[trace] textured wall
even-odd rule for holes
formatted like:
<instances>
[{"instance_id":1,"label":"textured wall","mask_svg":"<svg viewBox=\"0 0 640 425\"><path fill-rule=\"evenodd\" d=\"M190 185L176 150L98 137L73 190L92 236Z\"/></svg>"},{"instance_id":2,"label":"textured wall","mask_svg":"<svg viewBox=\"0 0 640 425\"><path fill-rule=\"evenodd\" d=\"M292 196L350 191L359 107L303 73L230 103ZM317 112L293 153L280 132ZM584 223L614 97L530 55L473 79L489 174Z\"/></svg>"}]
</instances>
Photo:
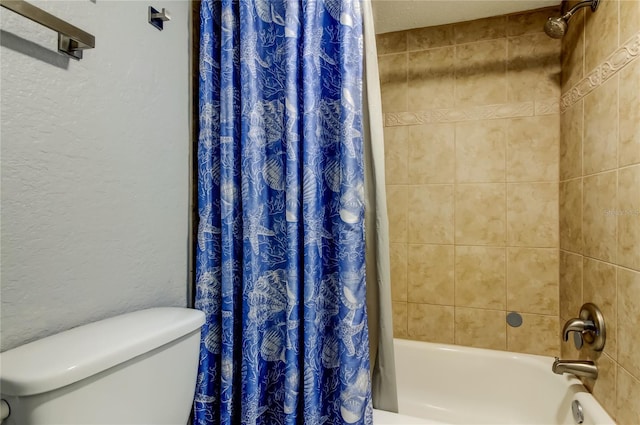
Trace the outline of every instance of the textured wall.
<instances>
[{"instance_id":1,"label":"textured wall","mask_svg":"<svg viewBox=\"0 0 640 425\"><path fill-rule=\"evenodd\" d=\"M173 18L161 33L147 23L147 2L85 1L36 2L35 4L96 36L96 49L87 51L82 61L69 61L55 52L57 36L53 32L1 8L1 81L2 263L1 290L2 350L66 329L115 314L151 306L186 304L189 173L189 1L151 2L156 8L167 7Z\"/></svg>"},{"instance_id":2,"label":"textured wall","mask_svg":"<svg viewBox=\"0 0 640 425\"><path fill-rule=\"evenodd\" d=\"M559 148L560 42L543 34L544 21L557 10L544 10L380 35L378 41L385 128L387 187L390 229L395 336L416 339L548 355L559 354L558 321L558 154ZM519 328L506 326L507 311L520 311L525 322Z\"/></svg>"},{"instance_id":3,"label":"textured wall","mask_svg":"<svg viewBox=\"0 0 640 425\"><path fill-rule=\"evenodd\" d=\"M562 344L562 355L567 358L592 358L599 364L598 380L585 382L600 402L619 424L640 424L640 0L603 0L595 14L585 8L573 18L568 34L563 40L562 96L560 178L560 316L562 322L576 316L583 302L593 302L600 307L606 320L608 337L603 353L596 353L586 348L577 353L572 344Z\"/></svg>"}]
</instances>

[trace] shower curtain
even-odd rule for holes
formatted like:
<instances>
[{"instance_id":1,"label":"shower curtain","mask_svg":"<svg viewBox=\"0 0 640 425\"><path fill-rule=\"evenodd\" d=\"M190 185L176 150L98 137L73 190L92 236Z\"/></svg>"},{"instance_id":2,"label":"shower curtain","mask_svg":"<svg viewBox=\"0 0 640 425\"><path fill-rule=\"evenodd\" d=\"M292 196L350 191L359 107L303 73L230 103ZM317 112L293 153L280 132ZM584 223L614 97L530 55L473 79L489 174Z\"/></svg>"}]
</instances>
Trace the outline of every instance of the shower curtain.
<instances>
[{"instance_id":1,"label":"shower curtain","mask_svg":"<svg viewBox=\"0 0 640 425\"><path fill-rule=\"evenodd\" d=\"M366 306L364 208L364 163L362 113L362 15L359 0L203 0L201 5L200 114L198 150L198 221L195 307L205 312L194 412L194 424L311 424L372 423L370 360Z\"/></svg>"},{"instance_id":2,"label":"shower curtain","mask_svg":"<svg viewBox=\"0 0 640 425\"><path fill-rule=\"evenodd\" d=\"M394 356L389 248L389 229L386 200L383 129L382 122L382 106L372 5L370 0L364 0L362 4L363 16L364 47L363 116L365 159L366 228L367 296L367 306L369 314L370 345L372 372L372 394L374 408L398 413L398 406Z\"/></svg>"}]
</instances>

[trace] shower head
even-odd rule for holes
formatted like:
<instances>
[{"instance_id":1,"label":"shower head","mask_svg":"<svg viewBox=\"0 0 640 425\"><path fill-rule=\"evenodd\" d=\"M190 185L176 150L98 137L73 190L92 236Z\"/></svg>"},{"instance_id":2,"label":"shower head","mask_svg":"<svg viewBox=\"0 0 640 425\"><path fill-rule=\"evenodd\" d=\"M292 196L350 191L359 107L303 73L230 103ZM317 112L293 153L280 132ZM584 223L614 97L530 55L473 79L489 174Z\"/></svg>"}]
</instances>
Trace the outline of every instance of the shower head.
<instances>
[{"instance_id":1,"label":"shower head","mask_svg":"<svg viewBox=\"0 0 640 425\"><path fill-rule=\"evenodd\" d=\"M584 7L589 6L594 13L598 6L600 0L587 0L578 3L566 13L559 17L549 17L544 26L544 30L547 35L553 38L562 38L565 34L568 28L568 23L571 18L576 12L578 10Z\"/></svg>"},{"instance_id":2,"label":"shower head","mask_svg":"<svg viewBox=\"0 0 640 425\"><path fill-rule=\"evenodd\" d=\"M547 21L544 26L544 30L547 35L551 37L556 39L561 38L565 35L566 31L567 31L568 25L567 21L561 17L550 17Z\"/></svg>"}]
</instances>

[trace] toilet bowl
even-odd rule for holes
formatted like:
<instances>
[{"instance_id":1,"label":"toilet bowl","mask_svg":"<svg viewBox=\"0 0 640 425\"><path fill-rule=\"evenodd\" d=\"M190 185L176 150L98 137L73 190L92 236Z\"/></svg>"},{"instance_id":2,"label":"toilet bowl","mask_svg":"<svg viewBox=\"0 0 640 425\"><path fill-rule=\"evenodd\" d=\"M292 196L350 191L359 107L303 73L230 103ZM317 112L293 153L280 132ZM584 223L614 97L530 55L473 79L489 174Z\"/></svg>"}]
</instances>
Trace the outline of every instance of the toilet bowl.
<instances>
[{"instance_id":1,"label":"toilet bowl","mask_svg":"<svg viewBox=\"0 0 640 425\"><path fill-rule=\"evenodd\" d=\"M201 311L183 308L165 307L137 311L85 325L0 353L0 394L10 411L9 416L2 421L3 425L83 424L186 424L193 401L197 374L200 340L200 328L204 322L204 315Z\"/></svg>"}]
</instances>

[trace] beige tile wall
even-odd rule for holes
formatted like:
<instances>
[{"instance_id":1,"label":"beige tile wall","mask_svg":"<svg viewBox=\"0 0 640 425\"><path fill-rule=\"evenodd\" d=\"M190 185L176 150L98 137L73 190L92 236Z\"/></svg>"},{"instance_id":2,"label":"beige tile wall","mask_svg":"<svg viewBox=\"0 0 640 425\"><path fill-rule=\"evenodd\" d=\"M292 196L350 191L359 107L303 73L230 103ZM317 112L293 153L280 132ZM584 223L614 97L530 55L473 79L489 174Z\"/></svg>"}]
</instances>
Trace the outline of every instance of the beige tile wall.
<instances>
[{"instance_id":1,"label":"beige tile wall","mask_svg":"<svg viewBox=\"0 0 640 425\"><path fill-rule=\"evenodd\" d=\"M387 187L390 224L393 304L395 335L407 338L548 355L559 355L558 286L559 250L558 209L560 144L560 41L551 39L542 32L545 19L557 10L548 9L521 14L379 35L378 47L385 129ZM523 325L515 329L506 325L506 315L510 310L522 313Z\"/></svg>"},{"instance_id":2,"label":"beige tile wall","mask_svg":"<svg viewBox=\"0 0 640 425\"><path fill-rule=\"evenodd\" d=\"M619 424L640 425L640 57L640 1L603 0L595 13L585 9L574 17L562 47L563 112L561 116L560 172L560 322L576 316L582 302L595 302L601 309L606 319L608 336L604 351L599 354L584 348L579 354L570 344L562 344L562 355L568 358L591 358L597 362L600 372L598 380L586 382L600 402Z\"/></svg>"}]
</instances>

